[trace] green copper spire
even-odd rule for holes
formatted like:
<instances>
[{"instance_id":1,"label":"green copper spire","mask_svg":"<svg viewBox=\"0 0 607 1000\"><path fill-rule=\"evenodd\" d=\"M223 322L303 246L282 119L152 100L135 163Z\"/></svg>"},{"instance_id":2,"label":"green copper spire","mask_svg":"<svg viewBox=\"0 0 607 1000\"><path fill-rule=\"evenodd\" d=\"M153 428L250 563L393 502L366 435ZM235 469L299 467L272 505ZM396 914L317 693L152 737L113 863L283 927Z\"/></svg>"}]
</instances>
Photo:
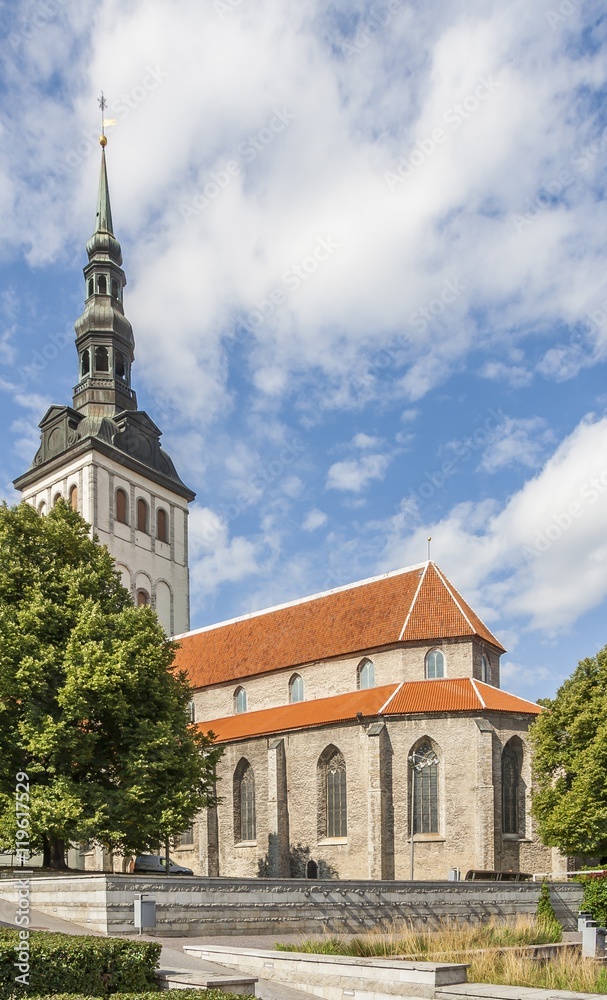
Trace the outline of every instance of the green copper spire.
<instances>
[{"instance_id":1,"label":"green copper spire","mask_svg":"<svg viewBox=\"0 0 607 1000\"><path fill-rule=\"evenodd\" d=\"M107 172L104 146L102 146L101 165L99 183L96 218L95 233L99 233L104 232L114 236L113 229Z\"/></svg>"}]
</instances>

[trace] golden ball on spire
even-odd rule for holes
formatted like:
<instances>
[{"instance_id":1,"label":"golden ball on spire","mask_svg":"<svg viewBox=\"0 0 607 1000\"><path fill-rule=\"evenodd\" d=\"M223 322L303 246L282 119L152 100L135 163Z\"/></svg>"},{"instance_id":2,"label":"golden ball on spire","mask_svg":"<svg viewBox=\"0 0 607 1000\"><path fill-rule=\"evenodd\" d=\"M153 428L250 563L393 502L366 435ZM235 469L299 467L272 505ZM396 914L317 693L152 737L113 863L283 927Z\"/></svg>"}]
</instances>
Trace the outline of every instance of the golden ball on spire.
<instances>
[{"instance_id":1,"label":"golden ball on spire","mask_svg":"<svg viewBox=\"0 0 607 1000\"><path fill-rule=\"evenodd\" d=\"M103 133L99 138L100 145L101 145L104 149L107 144L107 138Z\"/></svg>"}]
</instances>

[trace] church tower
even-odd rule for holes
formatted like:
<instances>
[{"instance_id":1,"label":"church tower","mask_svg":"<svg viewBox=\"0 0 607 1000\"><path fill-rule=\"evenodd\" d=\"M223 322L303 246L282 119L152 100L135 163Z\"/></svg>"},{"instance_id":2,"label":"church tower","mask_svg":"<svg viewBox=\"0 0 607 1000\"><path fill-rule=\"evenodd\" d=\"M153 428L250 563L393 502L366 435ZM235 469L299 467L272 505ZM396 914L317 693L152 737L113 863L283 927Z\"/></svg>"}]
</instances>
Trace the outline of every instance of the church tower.
<instances>
[{"instance_id":1,"label":"church tower","mask_svg":"<svg viewBox=\"0 0 607 1000\"><path fill-rule=\"evenodd\" d=\"M138 410L136 395L130 384L135 345L131 325L124 313L123 294L126 283L120 244L114 236L105 155L106 136L101 134L101 164L95 230L86 247L89 263L84 267L85 307L75 325L79 372L71 406L52 405L40 423L41 444L30 469L13 483L25 500L44 513L61 497L77 508L114 557L124 583L136 604L152 604L168 634L178 634L189 630L188 536L187 531L188 504L196 496L180 479L171 460L158 443L162 433L146 413Z\"/></svg>"}]
</instances>

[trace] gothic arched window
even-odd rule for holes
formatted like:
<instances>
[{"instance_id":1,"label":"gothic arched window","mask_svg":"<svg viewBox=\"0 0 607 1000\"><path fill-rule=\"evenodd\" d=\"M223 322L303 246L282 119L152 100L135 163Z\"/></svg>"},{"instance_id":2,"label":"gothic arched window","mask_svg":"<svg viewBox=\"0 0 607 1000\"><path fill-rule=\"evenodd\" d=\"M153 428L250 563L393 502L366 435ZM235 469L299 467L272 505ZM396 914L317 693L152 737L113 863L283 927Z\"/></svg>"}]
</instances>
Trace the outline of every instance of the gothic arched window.
<instances>
[{"instance_id":1,"label":"gothic arched window","mask_svg":"<svg viewBox=\"0 0 607 1000\"><path fill-rule=\"evenodd\" d=\"M481 663L481 680L486 683L490 683L490 665L488 657L483 653Z\"/></svg>"},{"instance_id":2,"label":"gothic arched window","mask_svg":"<svg viewBox=\"0 0 607 1000\"><path fill-rule=\"evenodd\" d=\"M104 346L97 346L95 349L95 370L98 372L109 372L109 358L108 349Z\"/></svg>"},{"instance_id":3,"label":"gothic arched window","mask_svg":"<svg viewBox=\"0 0 607 1000\"><path fill-rule=\"evenodd\" d=\"M291 678L289 682L289 703L296 703L304 700L304 688L303 679L300 674L295 673Z\"/></svg>"},{"instance_id":4,"label":"gothic arched window","mask_svg":"<svg viewBox=\"0 0 607 1000\"><path fill-rule=\"evenodd\" d=\"M128 524L128 499L126 491L121 488L117 488L115 495L115 520L124 524Z\"/></svg>"},{"instance_id":5,"label":"gothic arched window","mask_svg":"<svg viewBox=\"0 0 607 1000\"><path fill-rule=\"evenodd\" d=\"M168 520L166 511L160 507L157 511L156 521L157 519L156 532L157 540L164 542L168 542L168 526L167 524Z\"/></svg>"},{"instance_id":6,"label":"gothic arched window","mask_svg":"<svg viewBox=\"0 0 607 1000\"><path fill-rule=\"evenodd\" d=\"M413 829L415 834L434 834L439 832L439 798L438 777L439 759L438 754L428 740L424 740L415 746L410 755L410 780L414 785L412 792L414 813L413 818Z\"/></svg>"},{"instance_id":7,"label":"gothic arched window","mask_svg":"<svg viewBox=\"0 0 607 1000\"><path fill-rule=\"evenodd\" d=\"M375 683L374 666L373 661L365 657L358 666L357 671L357 689L366 689L374 687Z\"/></svg>"},{"instance_id":8,"label":"gothic arched window","mask_svg":"<svg viewBox=\"0 0 607 1000\"><path fill-rule=\"evenodd\" d=\"M347 795L346 762L340 750L334 746L328 746L319 758L317 771L318 807L318 829L319 839L326 838L341 838L347 836Z\"/></svg>"},{"instance_id":9,"label":"gothic arched window","mask_svg":"<svg viewBox=\"0 0 607 1000\"><path fill-rule=\"evenodd\" d=\"M234 836L235 842L250 842L256 840L256 816L255 781L253 769L247 760L243 758L239 763L234 773L233 788L234 816Z\"/></svg>"},{"instance_id":10,"label":"gothic arched window","mask_svg":"<svg viewBox=\"0 0 607 1000\"><path fill-rule=\"evenodd\" d=\"M427 679L443 678L445 673L445 657L441 650L436 649L431 651L426 655L425 668L425 675Z\"/></svg>"},{"instance_id":11,"label":"gothic arched window","mask_svg":"<svg viewBox=\"0 0 607 1000\"><path fill-rule=\"evenodd\" d=\"M137 503L137 530L144 533L149 533L149 528L148 505L143 498L138 498Z\"/></svg>"},{"instance_id":12,"label":"gothic arched window","mask_svg":"<svg viewBox=\"0 0 607 1000\"><path fill-rule=\"evenodd\" d=\"M234 693L234 710L236 714L240 714L246 712L247 708L247 699L245 687L239 686Z\"/></svg>"},{"instance_id":13,"label":"gothic arched window","mask_svg":"<svg viewBox=\"0 0 607 1000\"><path fill-rule=\"evenodd\" d=\"M518 755L512 745L507 744L502 754L502 832L508 834L519 834L519 810L518 806L519 794L519 776L520 776Z\"/></svg>"}]
</instances>

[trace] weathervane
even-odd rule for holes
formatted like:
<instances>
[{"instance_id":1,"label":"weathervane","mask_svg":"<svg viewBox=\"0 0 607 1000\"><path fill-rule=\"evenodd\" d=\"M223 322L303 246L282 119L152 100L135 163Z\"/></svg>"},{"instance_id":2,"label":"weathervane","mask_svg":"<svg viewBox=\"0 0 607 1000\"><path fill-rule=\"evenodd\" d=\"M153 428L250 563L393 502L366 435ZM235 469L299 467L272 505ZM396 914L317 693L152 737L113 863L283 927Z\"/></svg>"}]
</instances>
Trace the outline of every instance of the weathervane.
<instances>
[{"instance_id":1,"label":"weathervane","mask_svg":"<svg viewBox=\"0 0 607 1000\"><path fill-rule=\"evenodd\" d=\"M429 535L427 539L428 551L427 553L428 561L429 562L431 558L431 543L432 539Z\"/></svg>"},{"instance_id":2,"label":"weathervane","mask_svg":"<svg viewBox=\"0 0 607 1000\"><path fill-rule=\"evenodd\" d=\"M100 145L104 148L107 144L107 138L105 135L105 125L106 123L104 113L107 103L103 92L102 90L101 97L97 100L101 111L101 134L99 138Z\"/></svg>"}]
</instances>

